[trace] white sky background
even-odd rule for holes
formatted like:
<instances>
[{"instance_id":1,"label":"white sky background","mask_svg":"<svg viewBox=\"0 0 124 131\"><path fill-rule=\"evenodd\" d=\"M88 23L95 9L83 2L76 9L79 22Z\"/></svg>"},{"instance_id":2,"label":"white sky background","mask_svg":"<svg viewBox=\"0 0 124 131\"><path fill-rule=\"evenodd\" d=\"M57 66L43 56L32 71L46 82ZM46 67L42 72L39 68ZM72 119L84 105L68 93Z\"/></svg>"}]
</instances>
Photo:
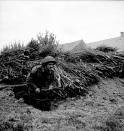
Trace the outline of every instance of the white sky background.
<instances>
[{"instance_id":1,"label":"white sky background","mask_svg":"<svg viewBox=\"0 0 124 131\"><path fill-rule=\"evenodd\" d=\"M32 38L36 38L36 36L39 32L43 33L47 30L56 35L57 40L59 40L61 44L62 43L66 43L71 42L78 40L83 39L85 43L94 42L96 41L119 36L121 31L124 31L124 1L67 1L50 1L0 1L0 49L1 49L6 45L8 45L14 41L19 41L24 42L25 46L31 39Z\"/></svg>"}]
</instances>

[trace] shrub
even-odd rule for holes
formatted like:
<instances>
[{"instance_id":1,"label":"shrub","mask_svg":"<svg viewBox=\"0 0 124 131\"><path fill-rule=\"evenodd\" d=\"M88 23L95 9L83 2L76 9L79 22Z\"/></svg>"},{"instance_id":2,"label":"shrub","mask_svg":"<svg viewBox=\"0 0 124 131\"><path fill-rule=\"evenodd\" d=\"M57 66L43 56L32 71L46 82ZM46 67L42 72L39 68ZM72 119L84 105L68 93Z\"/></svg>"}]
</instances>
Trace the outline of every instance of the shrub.
<instances>
[{"instance_id":1,"label":"shrub","mask_svg":"<svg viewBox=\"0 0 124 131\"><path fill-rule=\"evenodd\" d=\"M116 52L117 50L117 48L107 46L103 45L98 47L95 49L106 53L111 52Z\"/></svg>"},{"instance_id":2,"label":"shrub","mask_svg":"<svg viewBox=\"0 0 124 131\"><path fill-rule=\"evenodd\" d=\"M44 36L43 34L41 35L42 34L37 35L37 40L40 46L40 48L39 52L40 56L45 57L47 55L57 56L59 53L58 48L57 50L58 45L58 41L56 39L55 35L52 33L46 32Z\"/></svg>"},{"instance_id":3,"label":"shrub","mask_svg":"<svg viewBox=\"0 0 124 131\"><path fill-rule=\"evenodd\" d=\"M57 49L58 45L58 41L56 39L55 35L52 33L47 32L44 34L38 34L36 39L32 39L27 46L28 47L26 47L29 52L30 52L31 58L36 59L34 58L40 57L44 57L48 55L56 56L59 55L60 51Z\"/></svg>"},{"instance_id":4,"label":"shrub","mask_svg":"<svg viewBox=\"0 0 124 131\"><path fill-rule=\"evenodd\" d=\"M28 49L32 51L38 51L39 49L39 45L37 41L37 40L32 39L29 43L28 42L27 49Z\"/></svg>"},{"instance_id":5,"label":"shrub","mask_svg":"<svg viewBox=\"0 0 124 131\"><path fill-rule=\"evenodd\" d=\"M38 40L32 39L28 44L26 47L26 48L29 53L30 59L36 59L34 58L38 57L39 47L39 45L37 41Z\"/></svg>"}]
</instances>

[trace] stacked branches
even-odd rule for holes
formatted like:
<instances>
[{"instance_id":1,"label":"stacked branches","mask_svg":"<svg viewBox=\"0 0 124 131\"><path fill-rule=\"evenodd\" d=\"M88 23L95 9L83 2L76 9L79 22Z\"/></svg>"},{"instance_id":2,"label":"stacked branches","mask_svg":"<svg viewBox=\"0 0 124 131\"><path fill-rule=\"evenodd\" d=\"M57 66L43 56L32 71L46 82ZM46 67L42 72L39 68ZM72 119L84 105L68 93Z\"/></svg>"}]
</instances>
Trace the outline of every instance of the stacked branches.
<instances>
[{"instance_id":1,"label":"stacked branches","mask_svg":"<svg viewBox=\"0 0 124 131\"><path fill-rule=\"evenodd\" d=\"M105 53L100 51L95 50L91 50L78 54L70 54L68 58L70 59L67 59L65 55L65 60L68 62L75 63L75 64L78 63L83 64L85 63L87 65L91 64L91 70L94 67L96 71L100 78L101 77L105 77L103 78L109 77L107 78L116 77L124 77L123 75L124 71L124 57L120 56L119 53L109 54L111 53Z\"/></svg>"},{"instance_id":2,"label":"stacked branches","mask_svg":"<svg viewBox=\"0 0 124 131\"><path fill-rule=\"evenodd\" d=\"M28 72L28 66L26 62L27 62L28 57L25 56L24 53L25 50L24 49L20 49L12 51L4 52L0 55L0 79L4 80L2 81L9 84L13 84L13 83L15 84L20 83L24 81L25 81L26 76Z\"/></svg>"},{"instance_id":3,"label":"stacked branches","mask_svg":"<svg viewBox=\"0 0 124 131\"><path fill-rule=\"evenodd\" d=\"M65 62L60 61L58 62L59 64L59 72L62 79L63 86L63 90L67 96L68 97L73 97L81 95L82 96L86 94L87 92L88 94L88 86L95 84L98 82L99 82L99 78L95 72L93 68L92 67L92 72L91 69L90 65L87 65L83 63L78 64L80 63L75 64L71 63L67 63L64 61Z\"/></svg>"}]
</instances>

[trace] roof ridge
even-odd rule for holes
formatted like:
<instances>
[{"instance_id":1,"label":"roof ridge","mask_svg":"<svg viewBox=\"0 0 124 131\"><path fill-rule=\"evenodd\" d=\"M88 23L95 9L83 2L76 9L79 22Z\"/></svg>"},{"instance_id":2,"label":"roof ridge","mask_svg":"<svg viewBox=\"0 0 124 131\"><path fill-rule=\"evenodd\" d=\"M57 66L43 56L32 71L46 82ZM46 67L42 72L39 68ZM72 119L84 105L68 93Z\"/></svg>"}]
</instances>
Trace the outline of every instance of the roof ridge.
<instances>
[{"instance_id":1,"label":"roof ridge","mask_svg":"<svg viewBox=\"0 0 124 131\"><path fill-rule=\"evenodd\" d=\"M99 42L109 40L114 39L121 38L123 37L117 36L119 37L115 37L102 40L91 42L85 44L87 44Z\"/></svg>"}]
</instances>

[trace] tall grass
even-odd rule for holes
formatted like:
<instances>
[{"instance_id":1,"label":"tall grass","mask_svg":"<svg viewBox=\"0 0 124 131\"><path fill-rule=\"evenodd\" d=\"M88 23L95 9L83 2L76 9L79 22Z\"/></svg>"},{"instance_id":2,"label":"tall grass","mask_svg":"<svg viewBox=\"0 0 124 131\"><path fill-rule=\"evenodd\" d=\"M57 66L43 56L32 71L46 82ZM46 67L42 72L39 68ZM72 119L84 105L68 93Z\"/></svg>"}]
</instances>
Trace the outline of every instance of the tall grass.
<instances>
[{"instance_id":1,"label":"tall grass","mask_svg":"<svg viewBox=\"0 0 124 131\"><path fill-rule=\"evenodd\" d=\"M1 55L8 52L13 52L14 51L21 50L25 49L25 47L22 43L18 42L15 42L9 45L7 45L4 47L3 48L1 51Z\"/></svg>"}]
</instances>

